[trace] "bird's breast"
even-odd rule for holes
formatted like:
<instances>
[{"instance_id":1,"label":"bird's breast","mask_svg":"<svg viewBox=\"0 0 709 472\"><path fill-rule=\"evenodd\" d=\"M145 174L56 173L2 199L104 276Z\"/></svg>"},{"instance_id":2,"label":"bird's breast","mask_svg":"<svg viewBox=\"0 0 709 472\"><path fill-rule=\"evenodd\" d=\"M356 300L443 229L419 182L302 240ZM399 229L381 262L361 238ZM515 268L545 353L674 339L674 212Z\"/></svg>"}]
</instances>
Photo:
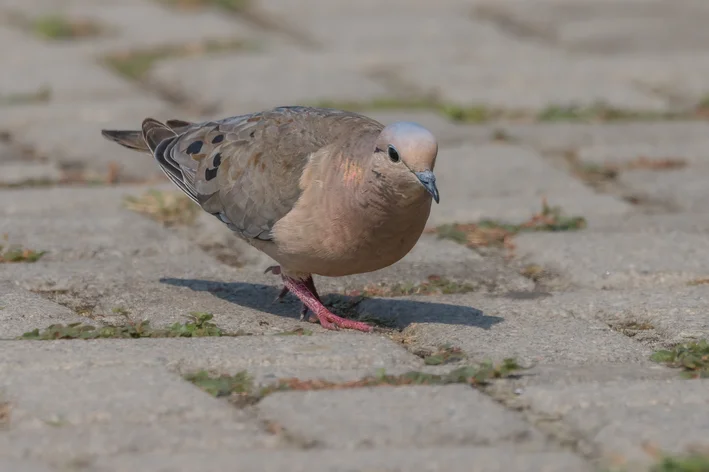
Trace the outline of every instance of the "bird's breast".
<instances>
[{"instance_id":1,"label":"bird's breast","mask_svg":"<svg viewBox=\"0 0 709 472\"><path fill-rule=\"evenodd\" d=\"M367 205L339 210L323 205L317 217L294 213L283 219L274 230L279 254L275 258L283 265L302 272L334 277L374 271L384 268L402 259L415 245L422 233L429 215L431 206L431 198L422 198L420 202L404 208L395 207L377 208Z\"/></svg>"}]
</instances>

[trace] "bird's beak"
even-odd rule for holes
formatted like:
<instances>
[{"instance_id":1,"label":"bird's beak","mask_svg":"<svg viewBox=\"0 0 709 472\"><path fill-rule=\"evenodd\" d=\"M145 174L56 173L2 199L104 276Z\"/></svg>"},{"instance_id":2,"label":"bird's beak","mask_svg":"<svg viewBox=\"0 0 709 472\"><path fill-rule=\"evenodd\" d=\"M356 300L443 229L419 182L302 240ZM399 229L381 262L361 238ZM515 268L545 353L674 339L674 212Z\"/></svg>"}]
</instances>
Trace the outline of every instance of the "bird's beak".
<instances>
[{"instance_id":1,"label":"bird's beak","mask_svg":"<svg viewBox=\"0 0 709 472\"><path fill-rule=\"evenodd\" d=\"M428 170L420 172L413 172L426 190L430 193L437 204L439 203L439 193L436 184L436 180L435 176L432 171Z\"/></svg>"}]
</instances>

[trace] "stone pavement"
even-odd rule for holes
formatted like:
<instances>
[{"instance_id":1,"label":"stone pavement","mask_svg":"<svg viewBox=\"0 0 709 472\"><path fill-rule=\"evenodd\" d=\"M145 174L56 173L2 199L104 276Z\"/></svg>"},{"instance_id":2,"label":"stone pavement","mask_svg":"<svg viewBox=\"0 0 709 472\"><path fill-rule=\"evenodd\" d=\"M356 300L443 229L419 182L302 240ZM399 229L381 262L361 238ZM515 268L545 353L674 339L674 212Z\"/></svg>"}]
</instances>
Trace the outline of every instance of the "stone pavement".
<instances>
[{"instance_id":1,"label":"stone pavement","mask_svg":"<svg viewBox=\"0 0 709 472\"><path fill-rule=\"evenodd\" d=\"M61 471L539 471L646 470L663 454L679 455L709 447L709 380L685 380L678 370L650 361L652 352L709 337L709 185L709 81L709 4L704 0L403 0L350 2L330 0L3 0L0 4L0 36L4 58L0 84L0 235L0 263L0 280L0 472ZM213 218L177 201L145 201L146 190L173 191L150 158L121 149L100 137L100 128L136 128L144 117L195 119L226 116L283 104L323 104L359 110L385 122L403 118L427 125L442 142L436 171L443 200L432 212L429 231L403 261L378 273L317 281L336 311L383 325L373 334L329 332L298 320L298 301L271 302L279 290L277 278L262 273L271 262L236 239ZM212 313L212 322L230 336L124 339L15 340L22 334L54 324L82 323L128 328L144 320L164 334L192 312ZM529 370L473 387L465 384L344 388L360 378L406 373L443 374L464 365L514 358ZM184 378L201 370L216 376L247 372L257 386L297 377L300 387L245 401L237 393L216 399ZM511 233L519 229L441 226L492 220L520 224L541 210L542 200L586 221L576 230ZM330 381L335 388L310 391L308 380ZM152 218L134 209L143 202Z\"/></svg>"}]
</instances>

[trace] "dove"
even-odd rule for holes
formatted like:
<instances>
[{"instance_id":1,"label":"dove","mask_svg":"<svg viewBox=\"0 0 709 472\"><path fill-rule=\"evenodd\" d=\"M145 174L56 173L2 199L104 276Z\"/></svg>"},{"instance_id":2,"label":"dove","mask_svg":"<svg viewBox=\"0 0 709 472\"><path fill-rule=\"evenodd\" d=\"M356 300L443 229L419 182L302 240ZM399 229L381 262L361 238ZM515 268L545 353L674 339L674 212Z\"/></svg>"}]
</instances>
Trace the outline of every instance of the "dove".
<instances>
[{"instance_id":1,"label":"dove","mask_svg":"<svg viewBox=\"0 0 709 472\"><path fill-rule=\"evenodd\" d=\"M314 284L313 276L337 277L370 272L390 266L404 257L419 240L428 219L433 201L439 204L439 193L433 172L438 152L437 140L431 132L419 124L400 121L385 126L374 119L352 112L334 109L298 106L285 106L254 113L205 122L143 120L141 130L102 130L103 136L129 149L151 154L167 177L193 201L224 224L238 236L277 262L265 271L281 276L283 287L276 301L290 292L302 301L300 320L311 310L308 321L320 323L326 329L352 329L370 333L372 325L336 316L324 306Z\"/></svg>"}]
</instances>

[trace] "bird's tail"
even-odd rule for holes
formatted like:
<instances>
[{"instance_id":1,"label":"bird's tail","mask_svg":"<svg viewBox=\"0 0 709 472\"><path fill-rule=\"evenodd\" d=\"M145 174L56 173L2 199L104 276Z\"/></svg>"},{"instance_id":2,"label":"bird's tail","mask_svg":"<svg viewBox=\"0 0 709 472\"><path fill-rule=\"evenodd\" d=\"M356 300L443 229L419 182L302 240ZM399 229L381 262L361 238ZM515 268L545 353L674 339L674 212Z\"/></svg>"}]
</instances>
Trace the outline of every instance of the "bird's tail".
<instances>
[{"instance_id":1,"label":"bird's tail","mask_svg":"<svg viewBox=\"0 0 709 472\"><path fill-rule=\"evenodd\" d=\"M145 129L143 130L102 130L101 132L104 137L121 145L127 148L141 152L152 153L150 146L146 140ZM171 135L177 134L193 124L189 122L180 120L168 120L165 125L150 119L145 120L159 124L161 128L172 131Z\"/></svg>"},{"instance_id":2,"label":"bird's tail","mask_svg":"<svg viewBox=\"0 0 709 472\"><path fill-rule=\"evenodd\" d=\"M142 131L124 130L102 130L101 132L104 137L125 147L137 151L149 153L150 150L143 137Z\"/></svg>"}]
</instances>

